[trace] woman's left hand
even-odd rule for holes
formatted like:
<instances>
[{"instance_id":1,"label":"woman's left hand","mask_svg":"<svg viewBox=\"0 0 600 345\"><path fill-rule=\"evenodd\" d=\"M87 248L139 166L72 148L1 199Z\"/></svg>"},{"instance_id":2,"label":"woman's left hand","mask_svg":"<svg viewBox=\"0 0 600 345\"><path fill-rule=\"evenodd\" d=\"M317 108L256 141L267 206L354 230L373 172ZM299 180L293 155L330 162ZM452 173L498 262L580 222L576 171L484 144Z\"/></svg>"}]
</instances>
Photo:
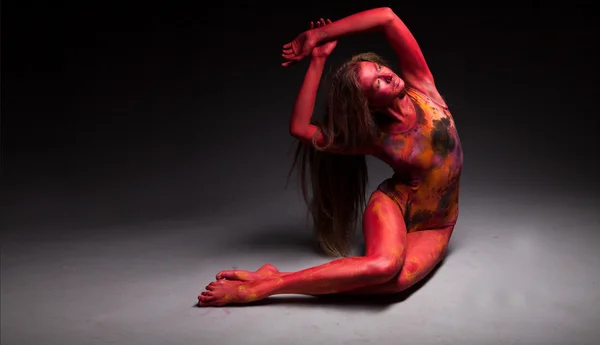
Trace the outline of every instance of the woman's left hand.
<instances>
[{"instance_id":1,"label":"woman's left hand","mask_svg":"<svg viewBox=\"0 0 600 345\"><path fill-rule=\"evenodd\" d=\"M316 36L316 32L313 21L311 24L311 28L299 35L292 41L284 45L282 57L288 61L282 62L282 66L288 66L301 60L310 54L315 58L315 54L320 57L328 56L335 47L337 43L337 41L328 42L318 47L317 48L318 40ZM326 22L322 18L317 23L317 28L326 25ZM332 22L328 19L327 24Z\"/></svg>"}]
</instances>

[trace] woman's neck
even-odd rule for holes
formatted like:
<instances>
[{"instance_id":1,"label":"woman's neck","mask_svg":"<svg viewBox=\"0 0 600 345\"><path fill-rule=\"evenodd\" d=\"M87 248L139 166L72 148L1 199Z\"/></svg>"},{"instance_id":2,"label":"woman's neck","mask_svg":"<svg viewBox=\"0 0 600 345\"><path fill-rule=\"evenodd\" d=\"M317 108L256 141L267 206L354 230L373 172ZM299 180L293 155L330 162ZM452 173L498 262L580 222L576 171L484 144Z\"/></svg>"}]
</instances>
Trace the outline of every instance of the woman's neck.
<instances>
[{"instance_id":1,"label":"woman's neck","mask_svg":"<svg viewBox=\"0 0 600 345\"><path fill-rule=\"evenodd\" d=\"M415 124L416 118L416 110L414 104L404 91L394 102L390 107L386 109L386 113L395 120L393 121L402 123L402 127L406 127L411 128Z\"/></svg>"}]
</instances>

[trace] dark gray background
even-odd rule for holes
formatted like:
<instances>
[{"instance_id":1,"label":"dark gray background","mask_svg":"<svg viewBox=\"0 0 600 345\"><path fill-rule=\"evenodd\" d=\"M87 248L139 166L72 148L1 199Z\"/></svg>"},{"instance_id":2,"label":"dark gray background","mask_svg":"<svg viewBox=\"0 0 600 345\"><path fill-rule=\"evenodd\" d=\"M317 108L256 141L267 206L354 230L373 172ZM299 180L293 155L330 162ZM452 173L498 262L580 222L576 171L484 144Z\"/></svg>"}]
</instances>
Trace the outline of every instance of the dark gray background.
<instances>
[{"instance_id":1,"label":"dark gray background","mask_svg":"<svg viewBox=\"0 0 600 345\"><path fill-rule=\"evenodd\" d=\"M265 305L209 311L192 308L197 296L219 270L234 267L254 270L267 261L284 270L299 270L328 260L312 251L304 207L294 179L285 189L294 140L287 131L290 112L307 64L281 68L280 48L321 16L334 20L361 10L391 3L365 1L356 5L281 3L273 5L148 5L25 6L5 19L2 94L2 344L124 343L155 344L307 343L395 343L399 340L417 344L589 343L597 332L599 297L597 290L599 227L597 71L597 23L589 7L510 6L479 8L447 4L442 7L397 3L390 4L416 36L459 128L465 154L461 215L445 265L411 299L385 307L348 302L334 304L276 297ZM368 33L342 39L330 60L329 69L353 53L370 50L395 59L382 37ZM370 191L392 172L380 162L370 159Z\"/></svg>"}]
</instances>

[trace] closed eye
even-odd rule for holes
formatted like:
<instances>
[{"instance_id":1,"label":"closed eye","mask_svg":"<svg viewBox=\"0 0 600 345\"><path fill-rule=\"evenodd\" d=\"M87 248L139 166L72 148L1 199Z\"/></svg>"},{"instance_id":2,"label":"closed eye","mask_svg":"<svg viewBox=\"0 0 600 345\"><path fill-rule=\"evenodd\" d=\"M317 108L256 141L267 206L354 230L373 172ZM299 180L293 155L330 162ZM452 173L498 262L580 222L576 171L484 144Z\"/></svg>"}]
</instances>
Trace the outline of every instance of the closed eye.
<instances>
[{"instance_id":1,"label":"closed eye","mask_svg":"<svg viewBox=\"0 0 600 345\"><path fill-rule=\"evenodd\" d=\"M381 82L379 78L380 77L376 77L377 79L376 84L376 88L379 89L380 87ZM376 65L376 69L379 73L382 69L382 66L378 64L374 64Z\"/></svg>"}]
</instances>

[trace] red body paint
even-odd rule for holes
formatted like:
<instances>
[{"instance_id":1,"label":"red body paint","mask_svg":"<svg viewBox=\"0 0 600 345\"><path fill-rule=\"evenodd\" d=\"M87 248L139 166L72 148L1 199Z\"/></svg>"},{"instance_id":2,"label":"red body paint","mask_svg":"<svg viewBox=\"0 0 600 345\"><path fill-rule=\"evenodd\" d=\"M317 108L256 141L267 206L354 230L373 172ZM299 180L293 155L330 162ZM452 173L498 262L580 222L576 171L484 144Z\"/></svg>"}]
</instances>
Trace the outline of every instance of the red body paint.
<instances>
[{"instance_id":1,"label":"red body paint","mask_svg":"<svg viewBox=\"0 0 600 345\"><path fill-rule=\"evenodd\" d=\"M294 106L289 129L290 133L299 140L310 144L318 128L310 124L317 92L326 58L335 45L335 40L344 35L374 30L381 30L400 58L402 79L381 66L365 64L361 69L359 79L372 102L384 107L395 120L383 129L378 140L371 145L346 154L368 154L378 158L390 165L395 173L393 177L383 182L371 196L364 212L363 225L366 252L364 256L343 258L297 272L279 272L273 265L265 265L255 272L231 270L220 272L217 277L198 298L201 306L219 306L235 303L247 303L278 294L306 294L313 295L337 293L364 294L380 294L397 293L409 287L427 275L443 258L458 215L459 180L462 168L462 150L453 118L434 85L433 78L416 41L404 24L390 9L382 8L358 13L334 22L306 32L284 47L285 66L311 54L311 61ZM314 140L321 148L326 142L319 132ZM319 50L312 49L322 42L330 42Z\"/></svg>"}]
</instances>

